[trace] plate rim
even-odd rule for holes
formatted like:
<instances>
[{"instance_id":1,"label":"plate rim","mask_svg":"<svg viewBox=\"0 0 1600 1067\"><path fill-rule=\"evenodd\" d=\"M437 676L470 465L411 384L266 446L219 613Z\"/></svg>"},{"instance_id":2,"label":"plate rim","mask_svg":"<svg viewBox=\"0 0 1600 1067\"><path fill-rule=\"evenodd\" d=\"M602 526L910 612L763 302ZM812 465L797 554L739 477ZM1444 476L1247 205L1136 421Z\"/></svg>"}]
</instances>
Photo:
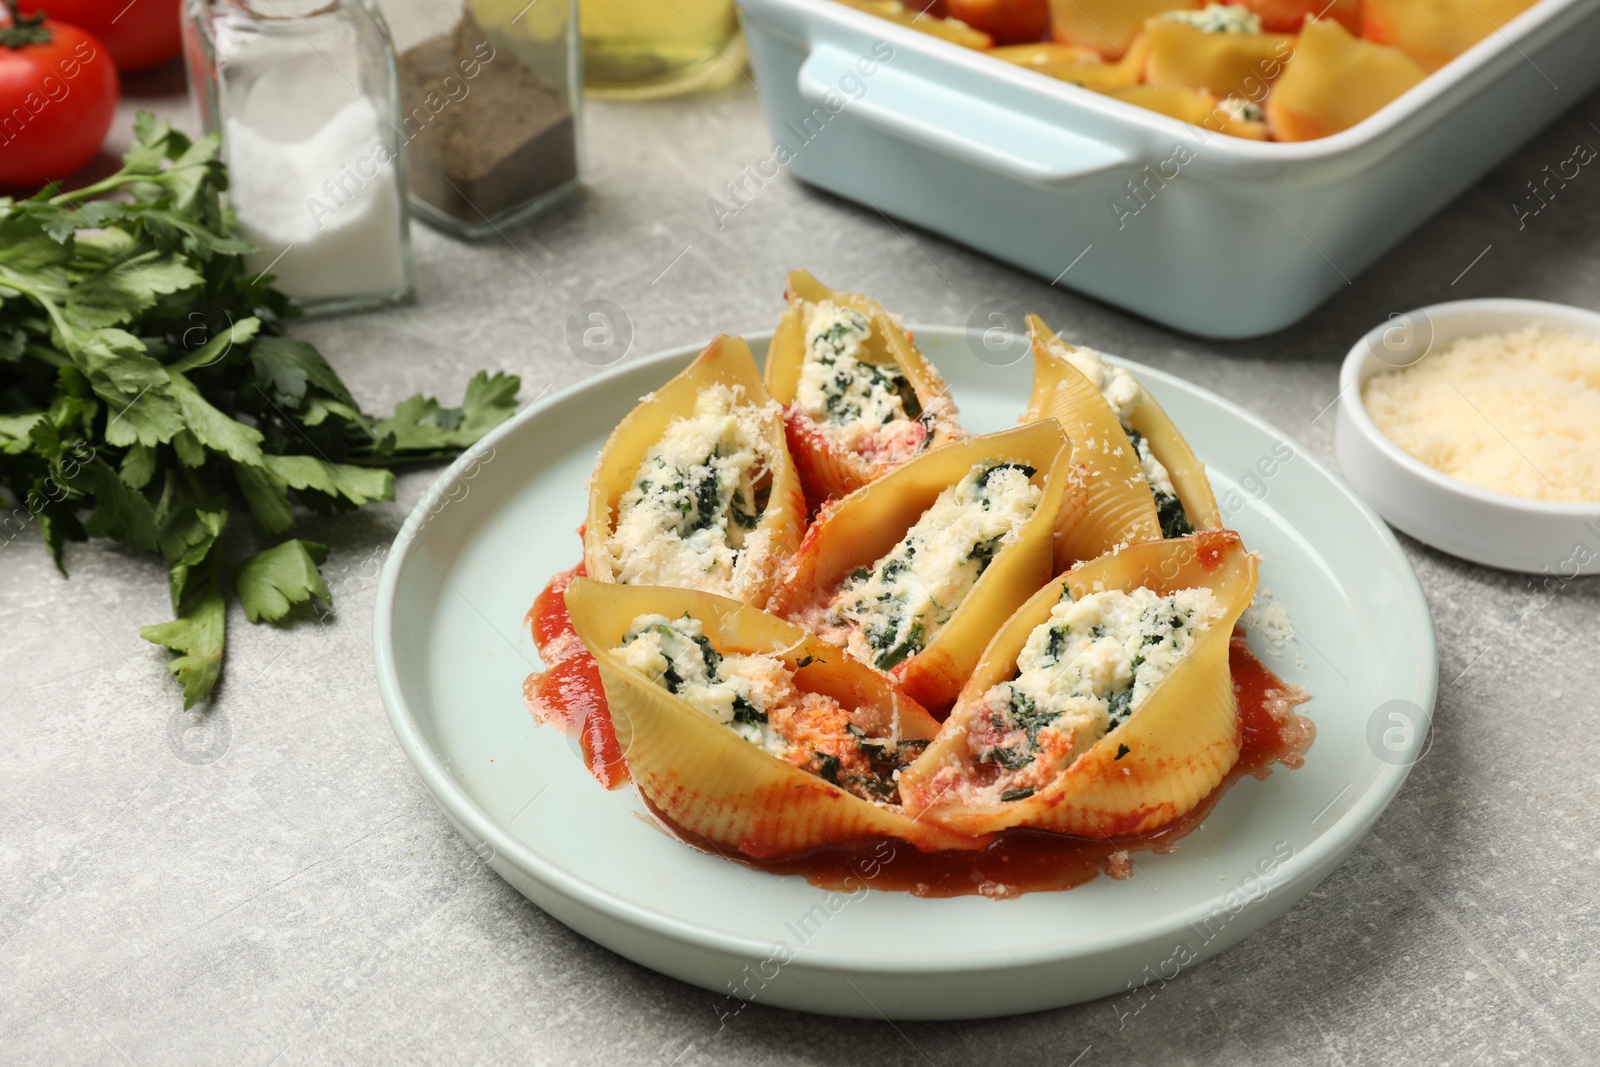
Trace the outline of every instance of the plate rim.
<instances>
[{"instance_id":1,"label":"plate rim","mask_svg":"<svg viewBox=\"0 0 1600 1067\"><path fill-rule=\"evenodd\" d=\"M400 578L427 517L463 473L500 442L549 409L595 391L611 389L615 381L653 366L687 359L705 348L704 343L682 345L625 361L535 400L458 457L436 478L404 521L381 570L371 635L379 694L401 750L450 820L543 889L624 924L713 953L761 958L771 951L771 943L680 918L662 910L635 903L552 862L508 830L470 795L426 742L416 714L402 691L397 669L394 603ZM1078 933L1069 946L1059 942L993 955L895 961L854 951L801 948L793 962L809 969L889 976L1002 971L1100 955L1191 930L1191 922L1213 915L1233 890L1222 890L1185 910L1163 912L1136 926ZM1439 661L1435 625L1419 578L1389 526L1336 471L1299 441L1233 401L1182 377L1115 355L1111 362L1215 405L1259 431L1286 442L1350 504L1375 535L1402 579L1400 592L1414 610L1405 613L1425 665L1417 678L1416 702L1430 725L1436 705ZM1400 763L1384 762L1366 791L1336 821L1267 876L1245 907L1255 909L1306 877L1322 878L1356 844L1390 805L1424 751L1428 730L1417 730ZM960 327L908 323L907 329L918 337L964 338L968 332ZM770 341L771 329L737 334L753 345Z\"/></svg>"}]
</instances>

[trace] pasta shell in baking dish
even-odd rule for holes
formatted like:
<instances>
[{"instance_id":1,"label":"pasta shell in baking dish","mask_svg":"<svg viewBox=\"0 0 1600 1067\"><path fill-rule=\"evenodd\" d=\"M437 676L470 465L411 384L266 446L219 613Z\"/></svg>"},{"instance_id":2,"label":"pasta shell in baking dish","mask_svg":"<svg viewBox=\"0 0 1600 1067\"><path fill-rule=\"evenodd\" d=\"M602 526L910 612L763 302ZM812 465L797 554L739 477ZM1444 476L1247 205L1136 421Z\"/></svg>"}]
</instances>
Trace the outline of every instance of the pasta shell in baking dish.
<instances>
[{"instance_id":1,"label":"pasta shell in baking dish","mask_svg":"<svg viewBox=\"0 0 1600 1067\"><path fill-rule=\"evenodd\" d=\"M585 570L594 580L624 584L672 585L706 590L762 607L769 598L783 564L797 549L806 516L804 497L784 437L781 410L767 394L745 341L725 334L715 339L685 370L645 398L617 426L599 455L589 488L589 505L583 533Z\"/></svg>"},{"instance_id":2,"label":"pasta shell in baking dish","mask_svg":"<svg viewBox=\"0 0 1600 1067\"><path fill-rule=\"evenodd\" d=\"M1034 359L1033 384L1024 423L1052 416L1063 426L1069 445L1056 543L1056 567L1061 570L1076 562L1100 556L1119 545L1159 539L1162 534L1155 503L1136 450L1106 398L1063 354L1065 344L1035 315L1027 318Z\"/></svg>"},{"instance_id":3,"label":"pasta shell in baking dish","mask_svg":"<svg viewBox=\"0 0 1600 1067\"><path fill-rule=\"evenodd\" d=\"M577 633L597 661L616 734L633 779L648 801L678 828L757 858L771 859L826 845L884 836L904 839L923 849L977 847L985 843L907 818L899 809L895 774L934 738L938 725L923 708L896 692L882 676L793 625L736 601L687 589L639 586L615 587L577 577L566 591L566 604Z\"/></svg>"},{"instance_id":4,"label":"pasta shell in baking dish","mask_svg":"<svg viewBox=\"0 0 1600 1067\"><path fill-rule=\"evenodd\" d=\"M1051 577L1054 526L1061 496L1065 441L1055 420L1045 420L1004 432L972 438L929 452L825 508L809 528L797 556L785 570L769 609L897 678L904 693L936 712L951 704L984 645L1015 608Z\"/></svg>"},{"instance_id":5,"label":"pasta shell in baking dish","mask_svg":"<svg viewBox=\"0 0 1600 1067\"><path fill-rule=\"evenodd\" d=\"M784 406L789 443L808 497L813 506L856 489L889 470L937 446L964 436L956 420L956 408L940 375L922 355L907 332L875 301L862 295L831 290L804 270L790 272L786 294L789 303L769 344L765 377L769 393Z\"/></svg>"},{"instance_id":6,"label":"pasta shell in baking dish","mask_svg":"<svg viewBox=\"0 0 1600 1067\"><path fill-rule=\"evenodd\" d=\"M1024 421L1051 416L1060 421L1071 439L1084 432L1100 441L1115 439L1098 432L1104 421L1076 381L1083 377L1099 393L1130 444L1141 476L1153 498L1159 531L1155 536L1175 537L1200 529L1221 529L1221 517L1205 468L1166 413L1131 373L1105 360L1102 353L1064 341L1035 316L1028 317L1035 359L1034 381ZM1057 554L1061 566L1098 556L1115 545L1148 538L1148 526L1136 516L1144 512L1131 501L1110 499L1122 480L1115 472L1126 474L1129 464L1119 459L1109 469L1113 473L1100 479L1096 513L1081 529L1068 529ZM1097 419L1088 425L1082 421L1084 413L1095 409ZM1101 458L1113 458L1118 449L1107 447ZM1115 526L1120 520L1130 523L1119 536Z\"/></svg>"},{"instance_id":7,"label":"pasta shell in baking dish","mask_svg":"<svg viewBox=\"0 0 1600 1067\"><path fill-rule=\"evenodd\" d=\"M1229 664L1229 644L1235 621L1252 600L1258 579L1256 561L1233 531L1203 531L1190 537L1137 544L1077 567L1045 586L1015 613L987 646L936 741L899 779L907 807L956 830L979 835L1018 825L1097 838L1151 831L1188 812L1220 784L1239 756L1237 706Z\"/></svg>"}]
</instances>

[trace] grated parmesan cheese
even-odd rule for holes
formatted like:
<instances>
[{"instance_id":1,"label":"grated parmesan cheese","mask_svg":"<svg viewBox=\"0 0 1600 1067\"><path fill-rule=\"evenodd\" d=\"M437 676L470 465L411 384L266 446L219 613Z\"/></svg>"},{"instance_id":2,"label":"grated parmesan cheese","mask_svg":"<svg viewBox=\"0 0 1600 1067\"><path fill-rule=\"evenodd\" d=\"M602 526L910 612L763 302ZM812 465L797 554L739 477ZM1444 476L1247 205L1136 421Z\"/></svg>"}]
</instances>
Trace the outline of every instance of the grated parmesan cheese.
<instances>
[{"instance_id":1,"label":"grated parmesan cheese","mask_svg":"<svg viewBox=\"0 0 1600 1067\"><path fill-rule=\"evenodd\" d=\"M1481 488L1533 500L1568 503L1600 503L1600 338L1529 327L1515 332L1463 338L1412 366L1373 377L1362 388L1363 404L1380 431L1404 451L1442 473Z\"/></svg>"},{"instance_id":2,"label":"grated parmesan cheese","mask_svg":"<svg viewBox=\"0 0 1600 1067\"><path fill-rule=\"evenodd\" d=\"M1129 591L1107 590L1056 603L1049 617L1032 630L1016 661L1017 675L985 692L966 741L974 762L995 764L999 772L970 797L989 804L1020 799L1041 788L1136 711L1223 611L1209 588L1182 589L1164 597L1145 587Z\"/></svg>"},{"instance_id":3,"label":"grated parmesan cheese","mask_svg":"<svg viewBox=\"0 0 1600 1067\"><path fill-rule=\"evenodd\" d=\"M1242 616L1240 622L1245 630L1261 639L1265 645L1264 651L1267 655L1277 657L1282 655L1285 649L1298 635L1283 606L1272 598L1272 590L1262 588Z\"/></svg>"},{"instance_id":4,"label":"grated parmesan cheese","mask_svg":"<svg viewBox=\"0 0 1600 1067\"><path fill-rule=\"evenodd\" d=\"M1130 421L1142 396L1142 388L1130 372L1106 361L1105 354L1085 346L1069 346L1056 338L1049 342L1051 351L1071 364L1101 393L1135 449L1136 458L1154 497L1164 537L1176 537L1192 533L1193 529L1166 467L1153 451L1149 443ZM1110 452L1110 442L1103 442L1102 450ZM1093 451L1093 442L1081 442L1080 447L1088 446Z\"/></svg>"},{"instance_id":5,"label":"grated parmesan cheese","mask_svg":"<svg viewBox=\"0 0 1600 1067\"><path fill-rule=\"evenodd\" d=\"M762 751L873 803L899 803L897 780L901 770L925 750L927 741L901 736L898 715L874 728L869 707L848 708L835 697L801 688L791 667L776 655L719 651L708 638L701 621L688 615L673 620L659 614L638 615L612 653L661 688L677 696Z\"/></svg>"},{"instance_id":6,"label":"grated parmesan cheese","mask_svg":"<svg viewBox=\"0 0 1600 1067\"><path fill-rule=\"evenodd\" d=\"M874 362L864 348L872 336L872 320L866 315L828 300L809 305L805 316L805 352L793 407L813 422L819 432L846 451L886 463L906 462L928 444L933 412L925 412L907 375L895 362Z\"/></svg>"},{"instance_id":7,"label":"grated parmesan cheese","mask_svg":"<svg viewBox=\"0 0 1600 1067\"><path fill-rule=\"evenodd\" d=\"M811 605L796 621L831 643L844 647L857 658L886 671L921 651L954 614L991 562L1003 548L1017 541L1038 507L1044 491L1029 481L1035 470L1020 464L989 460L975 464L961 480L945 489L887 555L849 575L827 601Z\"/></svg>"},{"instance_id":8,"label":"grated parmesan cheese","mask_svg":"<svg viewBox=\"0 0 1600 1067\"><path fill-rule=\"evenodd\" d=\"M745 401L741 390L720 384L701 390L691 415L674 420L644 455L633 484L619 500L615 528L607 542L618 583L682 586L734 597L742 596L771 550L771 532L760 525L766 513L772 463L764 422L778 417L775 403L759 408Z\"/></svg>"}]
</instances>

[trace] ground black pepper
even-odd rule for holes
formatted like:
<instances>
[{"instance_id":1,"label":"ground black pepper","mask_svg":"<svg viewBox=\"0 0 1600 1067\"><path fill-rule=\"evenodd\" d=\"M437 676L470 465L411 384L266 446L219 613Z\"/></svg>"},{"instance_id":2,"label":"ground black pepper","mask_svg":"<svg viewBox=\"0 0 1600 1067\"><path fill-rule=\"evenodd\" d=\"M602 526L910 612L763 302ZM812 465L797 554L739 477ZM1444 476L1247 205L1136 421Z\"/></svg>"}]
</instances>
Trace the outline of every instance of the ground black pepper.
<instances>
[{"instance_id":1,"label":"ground black pepper","mask_svg":"<svg viewBox=\"0 0 1600 1067\"><path fill-rule=\"evenodd\" d=\"M411 197L466 225L483 224L572 181L577 175L576 126L568 101L508 47L494 43L467 9L452 31L423 41L398 55L403 130L407 139L407 170Z\"/></svg>"}]
</instances>

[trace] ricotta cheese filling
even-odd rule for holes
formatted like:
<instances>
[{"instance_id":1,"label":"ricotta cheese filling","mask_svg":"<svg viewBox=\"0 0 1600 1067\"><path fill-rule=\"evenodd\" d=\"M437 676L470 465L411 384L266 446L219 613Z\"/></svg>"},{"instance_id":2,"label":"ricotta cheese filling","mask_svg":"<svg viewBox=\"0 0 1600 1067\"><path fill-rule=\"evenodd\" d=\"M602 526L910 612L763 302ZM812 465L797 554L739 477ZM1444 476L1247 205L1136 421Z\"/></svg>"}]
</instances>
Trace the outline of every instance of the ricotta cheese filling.
<instances>
[{"instance_id":1,"label":"ricotta cheese filling","mask_svg":"<svg viewBox=\"0 0 1600 1067\"><path fill-rule=\"evenodd\" d=\"M1019 540L1021 529L1033 516L1044 493L1029 481L1035 469L1021 464L984 460L942 493L888 553L871 565L851 573L828 600L807 613L802 624L831 643L845 647L854 656L885 671L922 651L958 608L1002 547Z\"/></svg>"},{"instance_id":2,"label":"ricotta cheese filling","mask_svg":"<svg viewBox=\"0 0 1600 1067\"><path fill-rule=\"evenodd\" d=\"M768 655L720 653L705 635L702 622L687 615L674 620L655 613L635 617L615 653L627 664L760 749L867 800L898 803L898 772L924 751L928 742L909 738L872 736L855 722L850 711L832 697L798 688L792 671L782 659Z\"/></svg>"},{"instance_id":3,"label":"ricotta cheese filling","mask_svg":"<svg viewBox=\"0 0 1600 1067\"><path fill-rule=\"evenodd\" d=\"M1166 467L1153 452L1141 433L1131 427L1130 420L1140 398L1141 388L1131 373L1106 361L1103 354L1083 346L1070 347L1056 343L1052 349L1087 377L1111 407L1134 449L1141 469L1152 491L1163 536L1168 538L1183 536L1194 532Z\"/></svg>"},{"instance_id":4,"label":"ricotta cheese filling","mask_svg":"<svg viewBox=\"0 0 1600 1067\"><path fill-rule=\"evenodd\" d=\"M1225 612L1210 589L1186 589L1164 596L1142 587L1129 592L1109 590L1056 604L1047 620L1035 627L1018 657L1016 677L992 687L980 698L967 737L969 752L976 764L992 764L998 771L997 782L987 787L991 801L1017 801L1044 787L1086 751L1127 719L1192 648L1200 634Z\"/></svg>"},{"instance_id":5,"label":"ricotta cheese filling","mask_svg":"<svg viewBox=\"0 0 1600 1067\"><path fill-rule=\"evenodd\" d=\"M1264 107L1246 97L1231 95L1220 100L1216 109L1226 117L1243 122L1265 122Z\"/></svg>"},{"instance_id":6,"label":"ricotta cheese filling","mask_svg":"<svg viewBox=\"0 0 1600 1067\"><path fill-rule=\"evenodd\" d=\"M805 318L805 352L794 404L825 436L842 448L880 463L901 463L911 458L925 446L931 434L931 412L926 412L905 372L895 363L879 363L866 358L863 349L873 333L871 319L855 310L826 300L807 306Z\"/></svg>"},{"instance_id":7,"label":"ricotta cheese filling","mask_svg":"<svg viewBox=\"0 0 1600 1067\"><path fill-rule=\"evenodd\" d=\"M1177 10L1165 12L1159 16L1163 20L1179 22L1209 33L1259 34L1263 26L1260 16L1244 5L1209 3L1203 10Z\"/></svg>"},{"instance_id":8,"label":"ricotta cheese filling","mask_svg":"<svg viewBox=\"0 0 1600 1067\"><path fill-rule=\"evenodd\" d=\"M660 440L646 451L630 488L619 500L616 523L608 544L619 584L655 584L686 587L735 596L737 573L742 556L760 557L767 549L770 533L758 528L770 495L770 458L762 420L776 415L740 402L737 390L721 384L700 391L693 413L670 423Z\"/></svg>"}]
</instances>

